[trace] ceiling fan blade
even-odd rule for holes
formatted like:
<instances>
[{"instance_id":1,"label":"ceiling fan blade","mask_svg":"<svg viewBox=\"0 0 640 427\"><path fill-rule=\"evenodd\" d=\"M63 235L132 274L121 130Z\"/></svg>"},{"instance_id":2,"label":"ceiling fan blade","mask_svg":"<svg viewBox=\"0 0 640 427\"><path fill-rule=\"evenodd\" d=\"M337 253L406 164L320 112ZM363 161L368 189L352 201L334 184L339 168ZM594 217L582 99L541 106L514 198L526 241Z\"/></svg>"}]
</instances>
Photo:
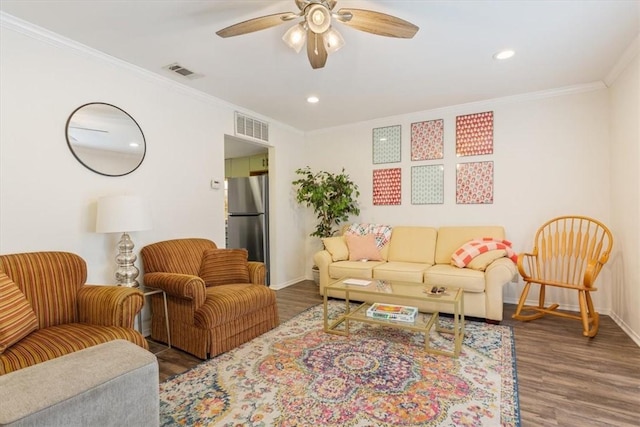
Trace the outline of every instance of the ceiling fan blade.
<instances>
[{"instance_id":1,"label":"ceiling fan blade","mask_svg":"<svg viewBox=\"0 0 640 427\"><path fill-rule=\"evenodd\" d=\"M323 38L322 34L317 34L308 29L307 34L307 52L310 63L313 69L323 68L326 63L328 55L325 47Z\"/></svg>"},{"instance_id":2,"label":"ceiling fan blade","mask_svg":"<svg viewBox=\"0 0 640 427\"><path fill-rule=\"evenodd\" d=\"M356 29L378 35L390 37L407 38L412 38L418 31L419 27L409 22L393 16L379 12L368 10L358 9L342 8L337 13L337 19L341 22Z\"/></svg>"},{"instance_id":3,"label":"ceiling fan blade","mask_svg":"<svg viewBox=\"0 0 640 427\"><path fill-rule=\"evenodd\" d=\"M327 1L327 5L329 9L329 10L333 10L337 2L337 0L329 0Z\"/></svg>"},{"instance_id":4,"label":"ceiling fan blade","mask_svg":"<svg viewBox=\"0 0 640 427\"><path fill-rule=\"evenodd\" d=\"M300 15L292 12L285 12L283 13L273 14L252 19L238 23L217 31L216 34L223 38L241 35L270 28L278 25L290 20L294 19Z\"/></svg>"}]
</instances>

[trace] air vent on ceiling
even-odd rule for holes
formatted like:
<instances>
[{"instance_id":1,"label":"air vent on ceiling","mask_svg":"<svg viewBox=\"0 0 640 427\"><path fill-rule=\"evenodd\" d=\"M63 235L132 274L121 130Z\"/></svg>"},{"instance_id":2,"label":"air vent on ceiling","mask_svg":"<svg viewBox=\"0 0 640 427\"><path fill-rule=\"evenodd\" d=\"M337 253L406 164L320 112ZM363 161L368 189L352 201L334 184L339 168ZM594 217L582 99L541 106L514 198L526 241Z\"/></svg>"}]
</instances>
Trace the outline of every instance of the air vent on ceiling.
<instances>
[{"instance_id":1,"label":"air vent on ceiling","mask_svg":"<svg viewBox=\"0 0 640 427\"><path fill-rule=\"evenodd\" d=\"M269 142L269 136L268 132L269 124L248 116L242 114L238 112L235 112L235 134L257 139L262 141Z\"/></svg>"},{"instance_id":2,"label":"air vent on ceiling","mask_svg":"<svg viewBox=\"0 0 640 427\"><path fill-rule=\"evenodd\" d=\"M203 75L194 72L184 67L177 63L173 63L163 67L165 69L174 73L178 74L183 77L190 79L195 79L203 77Z\"/></svg>"}]
</instances>

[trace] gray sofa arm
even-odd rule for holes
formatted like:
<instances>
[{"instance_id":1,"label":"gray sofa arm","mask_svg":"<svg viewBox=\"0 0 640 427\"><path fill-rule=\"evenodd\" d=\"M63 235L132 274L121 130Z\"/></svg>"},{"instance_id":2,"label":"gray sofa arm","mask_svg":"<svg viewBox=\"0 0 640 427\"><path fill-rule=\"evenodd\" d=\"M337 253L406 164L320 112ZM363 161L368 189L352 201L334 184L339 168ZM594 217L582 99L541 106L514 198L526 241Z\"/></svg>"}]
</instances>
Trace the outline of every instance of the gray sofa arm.
<instances>
[{"instance_id":1,"label":"gray sofa arm","mask_svg":"<svg viewBox=\"0 0 640 427\"><path fill-rule=\"evenodd\" d=\"M159 379L157 359L153 354L130 342L123 340L117 340L95 346L0 376L0 426L48 426L159 426Z\"/></svg>"}]
</instances>

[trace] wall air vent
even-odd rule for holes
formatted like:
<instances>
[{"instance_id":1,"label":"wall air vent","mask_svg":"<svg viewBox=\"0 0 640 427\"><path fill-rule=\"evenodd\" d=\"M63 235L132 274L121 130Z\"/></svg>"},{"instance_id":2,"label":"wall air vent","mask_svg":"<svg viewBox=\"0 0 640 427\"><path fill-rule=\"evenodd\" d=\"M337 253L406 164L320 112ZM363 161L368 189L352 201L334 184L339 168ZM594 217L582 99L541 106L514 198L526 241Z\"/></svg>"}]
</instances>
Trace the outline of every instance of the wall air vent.
<instances>
[{"instance_id":1,"label":"wall air vent","mask_svg":"<svg viewBox=\"0 0 640 427\"><path fill-rule=\"evenodd\" d=\"M204 75L196 73L182 66L177 63L173 63L163 67L165 69L173 73L179 74L180 76L185 77L189 79L195 79L199 78L204 77Z\"/></svg>"},{"instance_id":2,"label":"wall air vent","mask_svg":"<svg viewBox=\"0 0 640 427\"><path fill-rule=\"evenodd\" d=\"M238 112L235 112L235 134L238 136L244 136L267 142L269 141L269 123L261 121Z\"/></svg>"}]
</instances>

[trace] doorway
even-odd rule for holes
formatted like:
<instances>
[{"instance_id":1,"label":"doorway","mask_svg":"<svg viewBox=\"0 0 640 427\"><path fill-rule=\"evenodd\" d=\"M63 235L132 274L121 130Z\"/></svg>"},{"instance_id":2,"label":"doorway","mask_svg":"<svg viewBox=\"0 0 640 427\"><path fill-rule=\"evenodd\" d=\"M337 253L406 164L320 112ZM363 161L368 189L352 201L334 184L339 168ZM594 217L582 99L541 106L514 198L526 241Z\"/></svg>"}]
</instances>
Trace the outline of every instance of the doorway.
<instances>
[{"instance_id":1,"label":"doorway","mask_svg":"<svg viewBox=\"0 0 640 427\"><path fill-rule=\"evenodd\" d=\"M225 248L243 248L249 250L249 261L259 261L265 263L267 270L266 283L270 283L269 199L269 147L260 143L229 135L225 135L224 142L225 174L224 199Z\"/></svg>"}]
</instances>

